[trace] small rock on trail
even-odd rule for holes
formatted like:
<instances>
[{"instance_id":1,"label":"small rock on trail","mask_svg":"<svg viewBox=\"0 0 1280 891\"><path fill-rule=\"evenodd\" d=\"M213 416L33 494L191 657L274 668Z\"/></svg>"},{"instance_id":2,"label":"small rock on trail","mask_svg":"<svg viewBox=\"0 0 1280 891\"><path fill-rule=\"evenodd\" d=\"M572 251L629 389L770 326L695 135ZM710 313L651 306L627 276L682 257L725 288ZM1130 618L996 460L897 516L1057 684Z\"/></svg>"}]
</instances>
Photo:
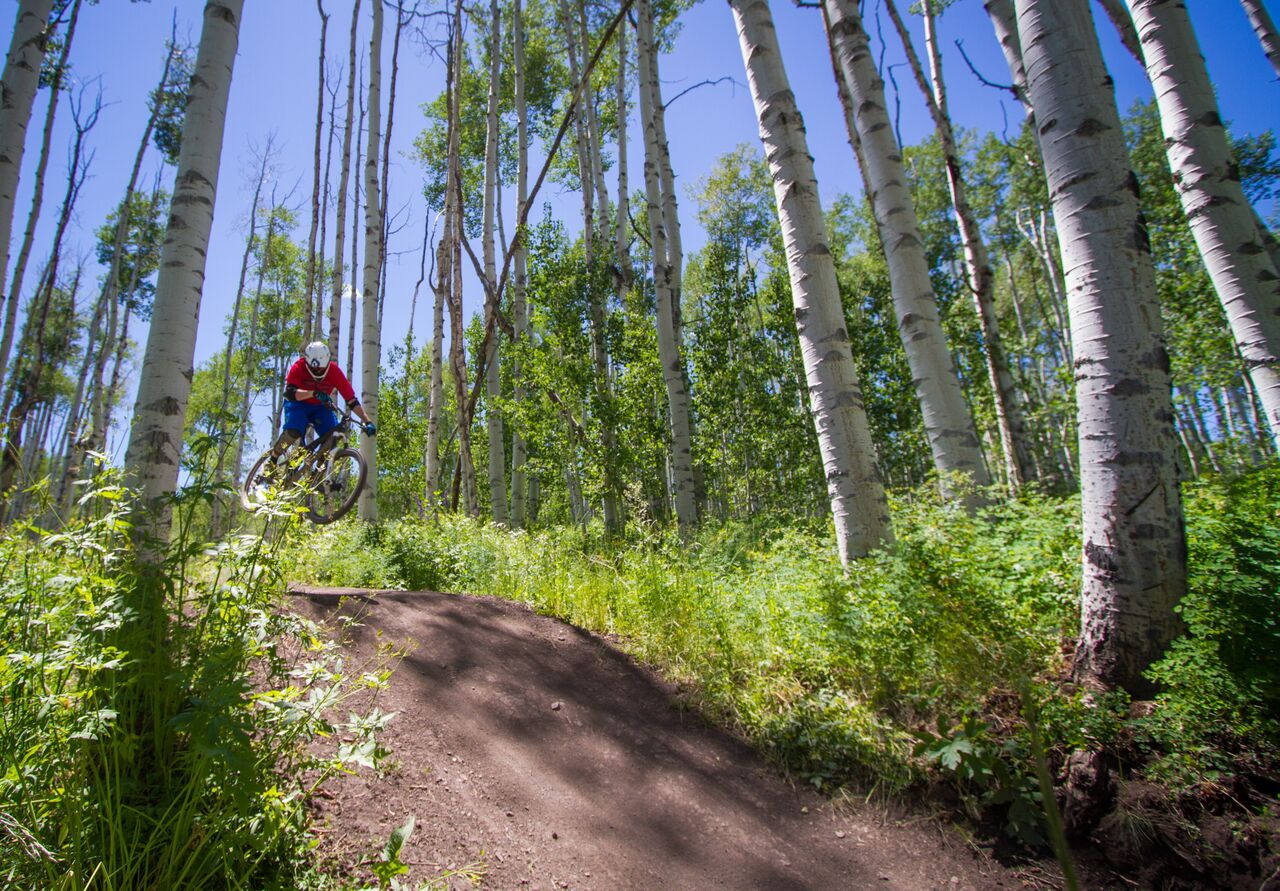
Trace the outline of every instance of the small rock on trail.
<instances>
[{"instance_id":1,"label":"small rock on trail","mask_svg":"<svg viewBox=\"0 0 1280 891\"><path fill-rule=\"evenodd\" d=\"M378 705L396 716L382 736L396 767L383 778L366 771L337 780L316 804L323 851L353 863L376 854L391 831L413 814L418 823L402 854L414 883L452 871L462 873L449 887L471 887L468 875L482 875L479 887L499 889L855 889L871 887L911 889L1020 887L1016 876L923 820L898 825L875 816L853 813L786 781L743 742L675 704L673 689L599 637L500 599L422 592L369 592L296 587L289 607L312 618L357 617L345 634L354 663L372 658L380 642L409 645Z\"/></svg>"}]
</instances>

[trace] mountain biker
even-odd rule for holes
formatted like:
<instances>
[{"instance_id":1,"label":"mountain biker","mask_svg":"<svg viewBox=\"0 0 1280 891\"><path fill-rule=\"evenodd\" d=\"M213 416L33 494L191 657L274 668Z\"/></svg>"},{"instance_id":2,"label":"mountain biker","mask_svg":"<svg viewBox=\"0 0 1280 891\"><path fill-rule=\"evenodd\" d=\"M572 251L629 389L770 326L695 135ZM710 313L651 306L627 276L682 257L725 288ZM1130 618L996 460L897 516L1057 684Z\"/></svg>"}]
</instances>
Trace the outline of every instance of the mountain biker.
<instances>
[{"instance_id":1,"label":"mountain biker","mask_svg":"<svg viewBox=\"0 0 1280 891\"><path fill-rule=\"evenodd\" d=\"M314 428L318 438L325 439L337 426L331 406L335 389L363 424L363 432L370 437L376 435L376 426L366 413L346 376L336 363L332 362L329 349L324 342L316 341L307 345L288 371L285 378L283 431L272 448L272 453L277 458L302 438L308 425Z\"/></svg>"}]
</instances>

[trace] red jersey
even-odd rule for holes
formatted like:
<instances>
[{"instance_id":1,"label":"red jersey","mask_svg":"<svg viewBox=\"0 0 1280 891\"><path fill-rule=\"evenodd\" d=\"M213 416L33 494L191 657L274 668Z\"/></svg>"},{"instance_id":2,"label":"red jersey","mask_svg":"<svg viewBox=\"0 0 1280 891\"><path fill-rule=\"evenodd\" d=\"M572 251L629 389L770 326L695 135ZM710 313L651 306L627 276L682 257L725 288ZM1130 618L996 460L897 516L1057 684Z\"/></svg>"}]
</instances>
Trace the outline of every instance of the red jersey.
<instances>
[{"instance_id":1,"label":"red jersey","mask_svg":"<svg viewBox=\"0 0 1280 891\"><path fill-rule=\"evenodd\" d=\"M292 385L299 389L323 391L332 394L336 390L348 404L356 399L352 386L345 375L335 362L330 363L324 376L318 380L312 376L304 360L300 358L293 363L287 373L285 381L286 385ZM298 401L319 404L319 399L313 398Z\"/></svg>"}]
</instances>

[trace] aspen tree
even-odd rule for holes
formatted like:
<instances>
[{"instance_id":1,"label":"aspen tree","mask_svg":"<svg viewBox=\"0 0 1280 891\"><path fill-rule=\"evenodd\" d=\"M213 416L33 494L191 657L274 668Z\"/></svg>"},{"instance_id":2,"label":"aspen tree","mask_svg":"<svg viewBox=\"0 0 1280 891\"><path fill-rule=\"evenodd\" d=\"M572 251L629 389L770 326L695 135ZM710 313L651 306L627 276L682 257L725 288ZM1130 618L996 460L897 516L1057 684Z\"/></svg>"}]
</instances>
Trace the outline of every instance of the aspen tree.
<instances>
[{"instance_id":1,"label":"aspen tree","mask_svg":"<svg viewBox=\"0 0 1280 891\"><path fill-rule=\"evenodd\" d=\"M383 28L383 8L381 0L373 3L373 23L370 47L368 105L368 145L365 163L365 250L363 278L361 357L361 401L366 412L375 424L378 418L381 341L379 302L383 225L381 208L379 155L381 135L381 59ZM359 447L368 468L366 482L359 499L359 516L368 523L378 519L377 492L377 441L375 436L362 436Z\"/></svg>"},{"instance_id":2,"label":"aspen tree","mask_svg":"<svg viewBox=\"0 0 1280 891\"><path fill-rule=\"evenodd\" d=\"M72 7L59 58L55 65L41 141L41 146L33 182L32 202L22 242L14 264L4 317L3 331L0 335L0 378L7 370L15 330L17 310L20 303L26 270L42 209L45 178L56 115L64 87L64 82L81 6L81 0L76 0Z\"/></svg>"},{"instance_id":3,"label":"aspen tree","mask_svg":"<svg viewBox=\"0 0 1280 891\"><path fill-rule=\"evenodd\" d=\"M1244 192L1229 141L1184 0L1129 0L1148 74L1153 86L1173 182L1201 256L1227 315L1235 343L1263 407L1276 450L1280 452L1280 275L1263 245L1252 208Z\"/></svg>"},{"instance_id":4,"label":"aspen tree","mask_svg":"<svg viewBox=\"0 0 1280 891\"><path fill-rule=\"evenodd\" d=\"M453 207L454 191L449 185L454 175L452 147L454 138L453 97L453 81L457 75L456 60L453 54L453 42L451 38L446 69L446 101L447 105L446 166L442 232L437 246L434 291L430 379L426 451L426 499L433 512L440 510L444 503L440 481L440 422L443 406L443 367L444 307L450 299L452 288L452 265Z\"/></svg>"},{"instance_id":5,"label":"aspen tree","mask_svg":"<svg viewBox=\"0 0 1280 891\"><path fill-rule=\"evenodd\" d=\"M1241 0L1242 5L1269 61L1280 78L1280 37L1273 19L1266 9L1262 0Z\"/></svg>"},{"instance_id":6,"label":"aspen tree","mask_svg":"<svg viewBox=\"0 0 1280 891\"><path fill-rule=\"evenodd\" d=\"M667 225L660 172L662 149L659 143L658 115L661 99L657 81L656 47L654 43L652 6L649 0L639 0L636 5L640 109L645 141L644 169L650 241L652 248L657 305L656 320L660 361L668 398L668 420L671 435L670 452L674 490L672 494L681 535L690 535L697 520L691 438L690 404L677 322L678 298L676 266L681 261Z\"/></svg>"},{"instance_id":7,"label":"aspen tree","mask_svg":"<svg viewBox=\"0 0 1280 891\"><path fill-rule=\"evenodd\" d=\"M867 186L887 260L898 327L911 371L934 463L946 490L950 474L962 474L981 487L990 482L976 432L938 315L938 309L900 150L888 117L883 84L875 64L856 4L851 0L821 0L827 9L831 40L837 51L837 60L852 101L856 125L870 179Z\"/></svg>"},{"instance_id":8,"label":"aspen tree","mask_svg":"<svg viewBox=\"0 0 1280 891\"><path fill-rule=\"evenodd\" d=\"M962 172L960 156L948 107L936 32L936 21L930 0L923 0L922 7L929 64L928 80L903 21L893 0L886 0L887 9L906 51L908 61L930 112L943 153L950 195L965 256L966 285L973 299L981 333L1009 488L1015 494L1024 482L1034 479L1035 473L1027 442L1022 410L1004 349L995 309L994 274L978 220L969 202L968 191Z\"/></svg>"},{"instance_id":9,"label":"aspen tree","mask_svg":"<svg viewBox=\"0 0 1280 891\"><path fill-rule=\"evenodd\" d=\"M1101 57L1088 0L1016 0L1017 25L1032 107L1036 109L1046 174L1065 265L1075 360L1083 534L1082 624L1074 669L1079 678L1145 695L1152 689L1142 674L1182 629L1174 608L1186 587L1186 544L1175 457L1176 444L1168 359L1164 345L1153 263L1111 81Z\"/></svg>"},{"instance_id":10,"label":"aspen tree","mask_svg":"<svg viewBox=\"0 0 1280 891\"><path fill-rule=\"evenodd\" d=\"M522 0L513 0L513 83L517 128L517 219L524 219L528 195L528 110L525 95L525 57ZM515 381L514 402L518 409L525 397L520 351L528 338L528 316L526 300L527 258L524 234L518 230L516 234L511 308L514 337L513 377ZM518 425L512 425L511 518L514 528L524 528L527 520L526 446L524 437Z\"/></svg>"},{"instance_id":11,"label":"aspen tree","mask_svg":"<svg viewBox=\"0 0 1280 891\"><path fill-rule=\"evenodd\" d=\"M163 502L176 488L185 412L193 373L193 356L209 237L213 217L227 104L244 0L209 0L205 7L201 41L189 93L173 199L159 271L152 317L139 383L126 460L126 477L141 490L141 509L134 531L140 540L168 537L169 511Z\"/></svg>"},{"instance_id":12,"label":"aspen tree","mask_svg":"<svg viewBox=\"0 0 1280 891\"><path fill-rule=\"evenodd\" d=\"M0 292L7 279L9 253L15 205L27 131L47 44L47 24L53 0L20 0L0 88ZM0 357L0 377L5 372L6 356Z\"/></svg>"},{"instance_id":13,"label":"aspen tree","mask_svg":"<svg viewBox=\"0 0 1280 891\"><path fill-rule=\"evenodd\" d=\"M266 179L269 163L272 157L274 136L269 135L261 157L249 214L249 228L243 253L236 292L228 326L228 332L223 359L223 382L218 415L220 430L226 435L226 420L232 389L232 362L240 320L249 260L256 244L257 230L257 221L262 189ZM231 443L222 441L219 445L214 474L214 482L223 482L225 478L225 460ZM249 377L246 369L245 392L246 404L237 420L240 430L237 439L242 442L249 420L247 416L247 394ZM222 500L215 500L212 507L211 525L214 535L220 531ZM233 475L238 482L240 472L239 461L243 455L238 453L236 465L233 470ZM259 293L261 289L261 276L259 282Z\"/></svg>"},{"instance_id":14,"label":"aspen tree","mask_svg":"<svg viewBox=\"0 0 1280 891\"><path fill-rule=\"evenodd\" d=\"M357 270L361 269L358 258L359 238L361 211L361 172L363 164L363 148L359 137L365 130L365 118L367 111L365 99L364 68L362 57L360 67L360 77L358 89L358 116L355 129L356 153L353 169L357 172L352 181L352 192L350 257L351 283L349 297L351 302L348 317L347 339L347 356L345 366L351 374L355 375L355 359L357 303Z\"/></svg>"},{"instance_id":15,"label":"aspen tree","mask_svg":"<svg viewBox=\"0 0 1280 891\"><path fill-rule=\"evenodd\" d=\"M60 516L67 517L69 509L70 484L80 479L88 452L102 450L106 444L97 435L104 413L103 400L105 395L103 389L106 362L113 348L119 325L119 281L125 244L130 229L132 208L141 168L159 115L161 96L170 87L170 73L175 59L181 52L176 43L176 25L175 21L160 78L149 102L150 111L136 153L119 211L113 236L111 260L101 292L100 302L106 313L106 330L99 343L88 372L89 421L82 435L72 442L72 452L63 475L61 486L63 490L58 502Z\"/></svg>"},{"instance_id":16,"label":"aspen tree","mask_svg":"<svg viewBox=\"0 0 1280 891\"><path fill-rule=\"evenodd\" d=\"M785 246L792 296L813 421L821 451L840 559L846 565L893 540L885 495L875 460L875 454L849 342L835 269L802 120L789 85L767 0L731 0L741 51L774 188L774 195Z\"/></svg>"},{"instance_id":17,"label":"aspen tree","mask_svg":"<svg viewBox=\"0 0 1280 891\"><path fill-rule=\"evenodd\" d=\"M498 312L497 273L495 258L495 203L497 187L499 132L499 96L501 65L501 18L497 0L490 0L489 90L487 103L482 222L482 242L487 312ZM509 521L505 469L505 438L502 414L498 404L501 394L498 337L491 337L485 359L486 399L485 411L488 446L488 475L491 515L494 523L505 524Z\"/></svg>"},{"instance_id":18,"label":"aspen tree","mask_svg":"<svg viewBox=\"0 0 1280 891\"><path fill-rule=\"evenodd\" d=\"M316 242L321 212L320 207L321 145L324 113L326 42L329 17L324 10L322 0L315 0L321 23L318 63L318 72L314 148L313 185L311 203L311 218L308 238L307 273L305 295L304 341L311 342L319 328L318 316L320 308L315 297L315 282L317 266Z\"/></svg>"},{"instance_id":19,"label":"aspen tree","mask_svg":"<svg viewBox=\"0 0 1280 891\"><path fill-rule=\"evenodd\" d=\"M64 240L79 194L87 176L92 153L86 154L85 138L96 124L101 110L101 96L99 92L95 106L85 114L82 106L83 98L72 97L70 101L74 132L69 162L67 187L60 207L51 249L40 283L29 305L19 359L7 383L4 404L6 418L3 454L0 458L0 493L8 493L14 484L19 464L23 431L31 411L36 408L47 359L46 328L57 287ZM77 289L80 272L76 271Z\"/></svg>"},{"instance_id":20,"label":"aspen tree","mask_svg":"<svg viewBox=\"0 0 1280 891\"><path fill-rule=\"evenodd\" d=\"M338 357L343 293L343 252L345 241L345 216L351 164L351 150L353 135L354 119L356 104L357 56L357 32L361 0L354 0L350 33L345 126L343 135L341 160L335 210L336 226L328 339L328 346L332 356ZM353 265L351 272L354 281L355 269ZM354 226L351 239L355 240Z\"/></svg>"}]
</instances>

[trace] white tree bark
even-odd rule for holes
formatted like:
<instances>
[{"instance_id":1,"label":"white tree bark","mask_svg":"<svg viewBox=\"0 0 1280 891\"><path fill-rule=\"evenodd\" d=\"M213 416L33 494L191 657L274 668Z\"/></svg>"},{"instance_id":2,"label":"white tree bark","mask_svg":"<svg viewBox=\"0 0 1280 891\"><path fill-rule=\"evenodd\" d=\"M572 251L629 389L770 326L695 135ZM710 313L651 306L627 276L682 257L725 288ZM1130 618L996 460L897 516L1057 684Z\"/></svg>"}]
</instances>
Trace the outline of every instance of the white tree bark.
<instances>
[{"instance_id":1,"label":"white tree bark","mask_svg":"<svg viewBox=\"0 0 1280 891\"><path fill-rule=\"evenodd\" d=\"M908 60L935 124L935 129L943 151L951 199L965 255L966 285L973 299L983 341L989 381L991 387L1006 477L1010 491L1016 494L1023 483L1036 477L1026 438L1026 432L1019 398L1004 349L995 308L994 274L978 220L969 202L967 186L962 173L960 154L949 113L933 8L928 0L921 0L929 65L929 81L893 0L887 0L886 7L906 50Z\"/></svg>"},{"instance_id":2,"label":"white tree bark","mask_svg":"<svg viewBox=\"0 0 1280 891\"><path fill-rule=\"evenodd\" d=\"M176 489L185 413L193 374L193 355L218 178L226 112L244 0L209 0L205 6L201 41L191 82L169 221L162 250L151 323L143 361L126 459L126 479L140 490L141 502L134 535L162 539L168 537L169 511L163 501Z\"/></svg>"},{"instance_id":3,"label":"white tree bark","mask_svg":"<svg viewBox=\"0 0 1280 891\"><path fill-rule=\"evenodd\" d=\"M517 219L523 219L528 196L528 114L525 92L524 26L521 0L515 0L513 8L513 83L517 124ZM513 362L514 402L519 407L525 396L519 352L528 336L528 318L526 298L527 258L524 233L516 234L511 306L515 353ZM511 520L514 528L523 528L526 523L527 508L526 445L519 427L512 427Z\"/></svg>"},{"instance_id":4,"label":"white tree bark","mask_svg":"<svg viewBox=\"0 0 1280 891\"><path fill-rule=\"evenodd\" d=\"M1123 687L1138 696L1152 692L1142 674L1181 630L1174 608L1186 587L1186 544L1176 466L1176 439L1167 353L1164 346L1153 264L1111 81L1101 57L1088 0L1017 0L1017 22L1032 104L1040 122L1040 141L1064 260L1075 358L1083 529L1082 627L1074 667L1078 678Z\"/></svg>"},{"instance_id":5,"label":"white tree bark","mask_svg":"<svg viewBox=\"0 0 1280 891\"><path fill-rule=\"evenodd\" d=\"M351 151L356 103L357 50L357 32L361 0L354 1L350 34L346 112L338 186L336 194L336 227L328 339L331 356L338 357L341 320L341 308L343 297L343 254L345 231L345 218L348 187L351 165ZM348 362L347 372L354 372ZM353 266L351 273L354 280L355 270ZM351 240L355 241L355 231ZM354 312L354 302L350 311Z\"/></svg>"},{"instance_id":6,"label":"white tree bark","mask_svg":"<svg viewBox=\"0 0 1280 891\"><path fill-rule=\"evenodd\" d=\"M365 242L361 312L362 325L361 352L361 402L370 419L376 423L378 417L381 340L379 302L383 225L381 209L379 156L381 136L381 60L383 29L383 8L381 0L373 2L373 23L370 45L369 68L367 149L365 163ZM378 519L377 494L377 439L372 436L362 436L359 447L368 469L366 482L359 499L359 516L367 522L374 522Z\"/></svg>"},{"instance_id":7,"label":"white tree bark","mask_svg":"<svg viewBox=\"0 0 1280 891\"><path fill-rule=\"evenodd\" d=\"M1280 37L1273 19L1266 9L1262 0L1241 0L1242 5L1270 63L1280 78Z\"/></svg>"},{"instance_id":8,"label":"white tree bark","mask_svg":"<svg viewBox=\"0 0 1280 891\"><path fill-rule=\"evenodd\" d=\"M671 435L670 450L673 474L673 497L678 525L682 535L690 534L697 520L690 426L690 401L685 379L684 363L676 320L676 274L673 268L673 247L664 212L660 170L662 151L659 141L656 116L661 100L657 85L656 51L653 40L652 7L649 0L639 0L636 6L640 109L645 138L645 176L649 231L654 263L654 283L657 299L656 325L660 361L668 398L668 418Z\"/></svg>"},{"instance_id":9,"label":"white tree bark","mask_svg":"<svg viewBox=\"0 0 1280 891\"><path fill-rule=\"evenodd\" d=\"M1158 105L1168 159L1180 200L1205 265L1228 317L1233 336L1264 409L1276 447L1280 452L1280 277L1261 240L1252 207L1245 196L1213 90L1184 1L1130 0L1130 7Z\"/></svg>"},{"instance_id":10,"label":"white tree bark","mask_svg":"<svg viewBox=\"0 0 1280 891\"><path fill-rule=\"evenodd\" d=\"M501 70L501 19L497 0L490 0L490 61L488 103L487 107L482 225L483 257L487 303L496 300L497 276L495 257L495 202L497 190L499 127L499 82ZM508 507L505 470L505 434L502 414L498 402L501 396L501 379L498 349L499 337L490 337L485 366L486 400L485 410L488 445L488 474L491 514L494 522L505 525L508 521Z\"/></svg>"},{"instance_id":11,"label":"white tree bark","mask_svg":"<svg viewBox=\"0 0 1280 891\"><path fill-rule=\"evenodd\" d=\"M1139 64L1143 64L1143 57L1139 39L1133 23L1125 6L1126 0L1097 0L1114 26L1122 43L1131 55Z\"/></svg>"},{"instance_id":12,"label":"white tree bark","mask_svg":"<svg viewBox=\"0 0 1280 891\"><path fill-rule=\"evenodd\" d=\"M8 367L15 329L16 317L22 293L26 271L42 209L47 166L56 115L65 84L64 78L69 71L68 60L82 3L77 0L71 8L71 13L63 39L61 52L55 66L55 83L51 84L32 192L31 207L20 248L15 259L4 317L3 330L0 334L0 376L4 375Z\"/></svg>"},{"instance_id":13,"label":"white tree bark","mask_svg":"<svg viewBox=\"0 0 1280 891\"><path fill-rule=\"evenodd\" d=\"M1022 49L1017 30L1013 0L984 0L984 6L992 23L1012 77L1012 92L1022 105L1028 118L1034 120L1034 113L1027 91L1026 74L1022 59Z\"/></svg>"},{"instance_id":14,"label":"white tree bark","mask_svg":"<svg viewBox=\"0 0 1280 891\"><path fill-rule=\"evenodd\" d=\"M325 51L329 16L324 11L322 0L316 0L317 10L321 20L321 28L318 63L317 101L314 146L313 183L311 203L311 218L308 238L307 273L305 296L305 312L304 339L310 342L320 328L319 316L320 308L315 287L315 281L317 265L316 242L319 227L321 195L321 146L323 129L326 55ZM323 253L321 245L321 262Z\"/></svg>"},{"instance_id":15,"label":"white tree bark","mask_svg":"<svg viewBox=\"0 0 1280 891\"><path fill-rule=\"evenodd\" d=\"M884 89L854 0L823 0L840 69L853 102L855 120L871 181L867 184L888 263L899 332L907 355L935 465L946 492L950 474L964 475L981 487L990 481L975 429L941 325L925 253L901 155L887 111Z\"/></svg>"},{"instance_id":16,"label":"white tree bark","mask_svg":"<svg viewBox=\"0 0 1280 891\"><path fill-rule=\"evenodd\" d=\"M840 558L845 564L891 542L891 528L883 486L875 462L875 454L848 338L846 323L804 126L786 76L767 0L730 0L746 72L773 181L775 199L786 248L789 277L810 402L826 476Z\"/></svg>"},{"instance_id":17,"label":"white tree bark","mask_svg":"<svg viewBox=\"0 0 1280 891\"><path fill-rule=\"evenodd\" d=\"M25 146L27 130L45 52L45 30L53 0L20 0L13 33L0 88L0 292L7 279L8 263L16 196ZM0 361L0 371L5 364Z\"/></svg>"}]
</instances>

